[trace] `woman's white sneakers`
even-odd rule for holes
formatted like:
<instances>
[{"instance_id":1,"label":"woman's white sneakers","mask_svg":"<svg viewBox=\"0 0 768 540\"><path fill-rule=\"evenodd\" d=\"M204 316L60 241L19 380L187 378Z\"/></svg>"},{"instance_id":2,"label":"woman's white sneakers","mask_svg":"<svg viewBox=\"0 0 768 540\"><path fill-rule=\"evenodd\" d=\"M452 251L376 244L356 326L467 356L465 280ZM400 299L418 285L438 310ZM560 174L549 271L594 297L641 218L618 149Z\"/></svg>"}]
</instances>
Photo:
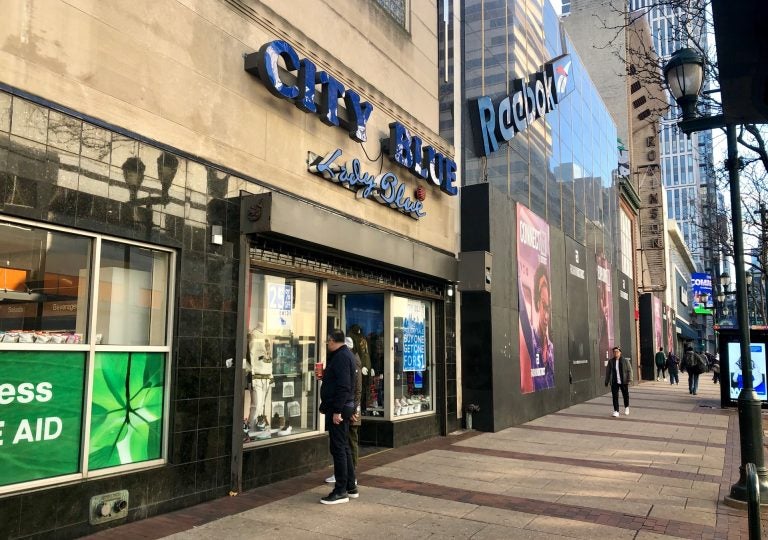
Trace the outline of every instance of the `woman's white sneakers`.
<instances>
[{"instance_id":1,"label":"woman's white sneakers","mask_svg":"<svg viewBox=\"0 0 768 540\"><path fill-rule=\"evenodd\" d=\"M613 417L619 417L620 415L618 411L614 411L612 414Z\"/></svg>"},{"instance_id":2,"label":"woman's white sneakers","mask_svg":"<svg viewBox=\"0 0 768 540\"><path fill-rule=\"evenodd\" d=\"M625 416L630 414L630 411L629 407L626 407L624 411Z\"/></svg>"}]
</instances>

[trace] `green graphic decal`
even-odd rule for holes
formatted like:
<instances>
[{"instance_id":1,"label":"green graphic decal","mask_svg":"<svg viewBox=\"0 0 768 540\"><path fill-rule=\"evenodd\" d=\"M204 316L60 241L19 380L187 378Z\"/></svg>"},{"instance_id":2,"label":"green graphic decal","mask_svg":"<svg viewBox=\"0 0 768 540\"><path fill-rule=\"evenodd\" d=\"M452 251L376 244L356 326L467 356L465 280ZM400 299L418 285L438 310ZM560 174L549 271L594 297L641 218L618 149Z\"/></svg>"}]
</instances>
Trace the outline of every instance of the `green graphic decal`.
<instances>
[{"instance_id":1,"label":"green graphic decal","mask_svg":"<svg viewBox=\"0 0 768 540\"><path fill-rule=\"evenodd\" d=\"M89 459L89 470L97 469L149 460L161 457L162 425L164 385L165 355L161 353L109 352L96 354L92 399L91 425Z\"/></svg>"},{"instance_id":2,"label":"green graphic decal","mask_svg":"<svg viewBox=\"0 0 768 540\"><path fill-rule=\"evenodd\" d=\"M82 419L85 353L80 352L16 351L2 351L0 355L0 486L74 473L79 471Z\"/></svg>"}]
</instances>

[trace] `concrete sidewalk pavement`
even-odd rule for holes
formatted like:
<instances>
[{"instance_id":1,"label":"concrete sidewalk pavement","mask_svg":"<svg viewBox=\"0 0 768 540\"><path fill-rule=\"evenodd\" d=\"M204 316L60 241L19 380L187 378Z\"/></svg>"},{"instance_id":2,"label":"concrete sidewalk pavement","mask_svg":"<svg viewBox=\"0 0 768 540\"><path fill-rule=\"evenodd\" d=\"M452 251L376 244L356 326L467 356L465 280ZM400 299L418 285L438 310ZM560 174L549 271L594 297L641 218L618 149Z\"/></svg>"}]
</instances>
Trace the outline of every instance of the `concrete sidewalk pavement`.
<instances>
[{"instance_id":1,"label":"concrete sidewalk pavement","mask_svg":"<svg viewBox=\"0 0 768 540\"><path fill-rule=\"evenodd\" d=\"M630 415L613 419L610 393L595 399L497 433L467 432L386 451L360 459L360 497L345 504L323 507L318 500L331 490L323 481L328 469L193 507L105 531L92 537L200 539L209 538L459 538L552 539L556 538L655 539L659 538L748 539L745 511L724 506L722 499L738 476L739 456L738 422L735 410L719 410L719 388L706 373L701 378L698 396L688 395L686 375L677 387L664 382L646 382L630 389Z\"/></svg>"}]
</instances>

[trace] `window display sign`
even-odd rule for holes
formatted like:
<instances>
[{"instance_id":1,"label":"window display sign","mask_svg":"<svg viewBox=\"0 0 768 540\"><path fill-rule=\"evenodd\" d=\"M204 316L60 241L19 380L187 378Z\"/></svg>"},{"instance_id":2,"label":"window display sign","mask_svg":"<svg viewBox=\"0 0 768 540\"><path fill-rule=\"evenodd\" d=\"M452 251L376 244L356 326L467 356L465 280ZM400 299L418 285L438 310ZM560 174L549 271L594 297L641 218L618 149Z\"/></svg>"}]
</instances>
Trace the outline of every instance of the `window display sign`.
<instances>
[{"instance_id":1,"label":"window display sign","mask_svg":"<svg viewBox=\"0 0 768 540\"><path fill-rule=\"evenodd\" d=\"M270 329L283 328L291 327L291 315L293 304L293 290L292 286L269 282L268 285L267 295L268 307L270 311L269 324Z\"/></svg>"},{"instance_id":2,"label":"window display sign","mask_svg":"<svg viewBox=\"0 0 768 540\"><path fill-rule=\"evenodd\" d=\"M0 353L0 432L0 486L75 473L79 472L83 405L85 354L81 352L62 352L8 351Z\"/></svg>"},{"instance_id":3,"label":"window display sign","mask_svg":"<svg viewBox=\"0 0 768 540\"><path fill-rule=\"evenodd\" d=\"M710 274L704 273L692 273L691 280L693 292L693 309L696 314L713 314L712 310L714 306L712 295L712 279Z\"/></svg>"},{"instance_id":4,"label":"window display sign","mask_svg":"<svg viewBox=\"0 0 768 540\"><path fill-rule=\"evenodd\" d=\"M407 306L407 315L403 322L403 371L422 371L426 369L426 347L425 324L425 306L423 302L409 300Z\"/></svg>"},{"instance_id":5,"label":"window display sign","mask_svg":"<svg viewBox=\"0 0 768 540\"><path fill-rule=\"evenodd\" d=\"M90 470L144 461L161 457L165 357L164 353L124 352L101 352L96 354L93 387L89 463Z\"/></svg>"},{"instance_id":6,"label":"window display sign","mask_svg":"<svg viewBox=\"0 0 768 540\"><path fill-rule=\"evenodd\" d=\"M766 343L752 343L750 347L752 366L753 387L758 397L762 402L768 400L768 394L766 386ZM741 367L740 343L736 342L728 342L728 353L730 385L730 395L731 399L736 400L743 388L743 381Z\"/></svg>"}]
</instances>

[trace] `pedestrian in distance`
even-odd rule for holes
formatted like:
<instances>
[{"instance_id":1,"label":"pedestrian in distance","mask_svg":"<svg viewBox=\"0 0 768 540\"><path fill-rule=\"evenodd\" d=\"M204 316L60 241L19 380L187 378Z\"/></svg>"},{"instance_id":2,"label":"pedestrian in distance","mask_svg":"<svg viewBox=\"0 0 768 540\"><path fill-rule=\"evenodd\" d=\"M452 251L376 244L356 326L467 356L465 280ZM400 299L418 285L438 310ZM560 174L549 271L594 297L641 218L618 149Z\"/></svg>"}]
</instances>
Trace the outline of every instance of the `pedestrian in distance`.
<instances>
[{"instance_id":1,"label":"pedestrian in distance","mask_svg":"<svg viewBox=\"0 0 768 540\"><path fill-rule=\"evenodd\" d=\"M666 363L667 369L669 373L670 385L679 385L679 358L670 350L667 356Z\"/></svg>"},{"instance_id":2,"label":"pedestrian in distance","mask_svg":"<svg viewBox=\"0 0 768 540\"><path fill-rule=\"evenodd\" d=\"M619 408L618 394L621 390L625 409L624 414L629 416L629 392L628 387L633 379L632 369L630 361L622 356L622 352L620 347L616 346L613 349L613 358L609 360L606 367L605 382L606 387L610 384L612 396L613 410L612 417L620 417Z\"/></svg>"},{"instance_id":3,"label":"pedestrian in distance","mask_svg":"<svg viewBox=\"0 0 768 540\"><path fill-rule=\"evenodd\" d=\"M327 496L322 498L320 502L328 505L346 503L352 498L357 498L359 494L356 484L355 472L349 440L349 423L355 412L354 387L356 376L356 363L352 353L345 344L345 336L342 330L334 330L328 335L327 342L328 358L320 391L321 401L319 411L325 415L325 426L329 436L330 453L333 459L335 484L333 491Z\"/></svg>"},{"instance_id":4,"label":"pedestrian in distance","mask_svg":"<svg viewBox=\"0 0 768 540\"><path fill-rule=\"evenodd\" d=\"M715 355L711 368L713 375L713 383L718 385L720 378L720 366L719 357Z\"/></svg>"},{"instance_id":5,"label":"pedestrian in distance","mask_svg":"<svg viewBox=\"0 0 768 540\"><path fill-rule=\"evenodd\" d=\"M705 357L701 354L696 354L690 344L686 349L683 360L683 368L688 374L689 393L693 395L697 395L698 384L700 374L706 371L707 367Z\"/></svg>"},{"instance_id":6,"label":"pedestrian in distance","mask_svg":"<svg viewBox=\"0 0 768 540\"><path fill-rule=\"evenodd\" d=\"M655 361L657 374L656 381L662 381L660 380L666 381L666 358L663 351L663 347L659 347L658 351L655 355Z\"/></svg>"}]
</instances>

